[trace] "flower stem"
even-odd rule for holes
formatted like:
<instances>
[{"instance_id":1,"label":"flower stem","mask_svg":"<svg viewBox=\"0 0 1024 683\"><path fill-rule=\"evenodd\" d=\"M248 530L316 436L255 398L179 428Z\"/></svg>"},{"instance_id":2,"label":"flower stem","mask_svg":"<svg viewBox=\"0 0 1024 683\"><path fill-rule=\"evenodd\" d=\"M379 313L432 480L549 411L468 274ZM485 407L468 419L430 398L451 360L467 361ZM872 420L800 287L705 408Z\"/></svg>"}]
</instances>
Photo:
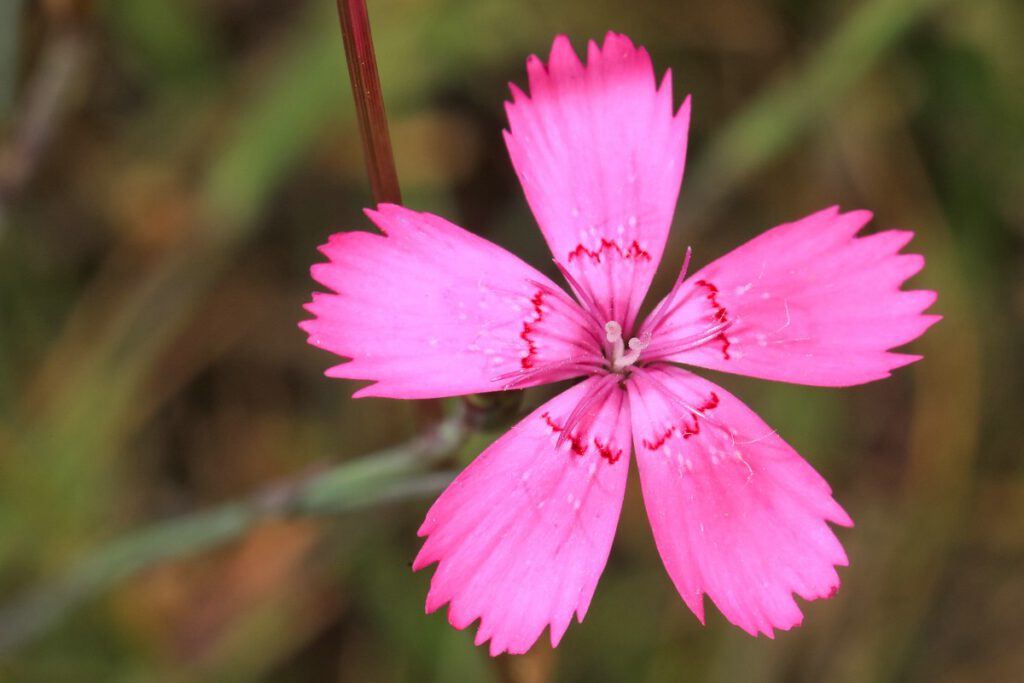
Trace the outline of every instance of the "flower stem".
<instances>
[{"instance_id":1,"label":"flower stem","mask_svg":"<svg viewBox=\"0 0 1024 683\"><path fill-rule=\"evenodd\" d=\"M372 195L376 203L402 203L388 129L380 82L366 7L365 0L337 0L337 4L347 62Z\"/></svg>"}]
</instances>

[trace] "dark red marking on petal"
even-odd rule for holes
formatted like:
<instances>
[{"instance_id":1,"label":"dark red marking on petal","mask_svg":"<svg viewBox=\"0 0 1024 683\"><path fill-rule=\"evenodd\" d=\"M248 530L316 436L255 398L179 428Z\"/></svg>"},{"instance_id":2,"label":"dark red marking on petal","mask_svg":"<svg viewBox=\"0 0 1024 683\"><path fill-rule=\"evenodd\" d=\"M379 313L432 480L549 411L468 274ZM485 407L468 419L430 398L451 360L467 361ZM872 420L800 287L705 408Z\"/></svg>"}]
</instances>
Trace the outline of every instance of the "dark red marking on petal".
<instances>
[{"instance_id":1,"label":"dark red marking on petal","mask_svg":"<svg viewBox=\"0 0 1024 683\"><path fill-rule=\"evenodd\" d=\"M583 439L578 435L569 434L565 437L571 443L571 449L574 454L582 456L586 453L587 446ZM541 416L554 433L562 433L563 427L557 423L551 418L549 413L545 413Z\"/></svg>"},{"instance_id":2,"label":"dark red marking on petal","mask_svg":"<svg viewBox=\"0 0 1024 683\"><path fill-rule=\"evenodd\" d=\"M603 255L606 251L616 252L623 260L651 260L650 254L639 245L638 241L634 241L624 249L614 242L602 237L600 247L596 250L591 250L580 244L570 251L567 258L568 262L585 257L589 257L593 263L600 263Z\"/></svg>"},{"instance_id":3,"label":"dark red marking on petal","mask_svg":"<svg viewBox=\"0 0 1024 683\"><path fill-rule=\"evenodd\" d=\"M614 464L621 458L623 451L619 449L612 448L610 442L603 442L598 438L594 437L593 443L599 455L610 464ZM581 456L585 454L588 448L584 438L578 435L570 435L565 438L570 442L572 452L577 455ZM561 433L564 429L547 413L543 413L541 416L553 433Z\"/></svg>"},{"instance_id":4,"label":"dark red marking on petal","mask_svg":"<svg viewBox=\"0 0 1024 683\"><path fill-rule=\"evenodd\" d=\"M706 298L709 302L712 308L712 319L715 324L725 323L728 319L728 312L726 308L718 302L717 298L719 293L718 289L714 284L702 279L695 282L695 286L703 288L707 291ZM730 360L731 358L729 351L731 344L724 331L717 335L714 339L722 344L722 352L724 360Z\"/></svg>"},{"instance_id":5,"label":"dark red marking on petal","mask_svg":"<svg viewBox=\"0 0 1024 683\"><path fill-rule=\"evenodd\" d=\"M521 367L524 369L531 369L534 365L537 352L536 344L531 335L535 332L535 325L543 320L544 315L542 307L544 296L544 292L538 290L530 300L536 317L532 320L527 320L523 322L522 330L519 336L527 345L527 355L521 359Z\"/></svg>"},{"instance_id":6,"label":"dark red marking on petal","mask_svg":"<svg viewBox=\"0 0 1024 683\"><path fill-rule=\"evenodd\" d=\"M656 439L652 441L647 439L641 441L642 445L648 449L654 451L661 447L671 438L675 435L687 439L700 433L700 422L697 415L692 415L692 424L684 418L679 425L673 425L669 427ZM708 399L702 404L694 409L699 415L703 415L707 412L718 407L720 400L716 393L711 392Z\"/></svg>"},{"instance_id":7,"label":"dark red marking on petal","mask_svg":"<svg viewBox=\"0 0 1024 683\"><path fill-rule=\"evenodd\" d=\"M609 464L613 464L618 461L622 454L622 449L612 449L609 444L601 442L599 439L595 438L594 443L601 457L608 461Z\"/></svg>"}]
</instances>

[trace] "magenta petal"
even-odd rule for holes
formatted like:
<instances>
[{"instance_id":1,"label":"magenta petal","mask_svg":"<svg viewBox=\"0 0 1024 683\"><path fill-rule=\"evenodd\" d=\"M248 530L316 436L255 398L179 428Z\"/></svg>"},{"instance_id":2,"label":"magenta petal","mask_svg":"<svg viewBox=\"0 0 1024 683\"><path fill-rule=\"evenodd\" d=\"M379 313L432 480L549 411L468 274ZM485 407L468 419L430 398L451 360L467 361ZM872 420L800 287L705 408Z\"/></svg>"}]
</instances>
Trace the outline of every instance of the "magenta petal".
<instances>
[{"instance_id":1,"label":"magenta petal","mask_svg":"<svg viewBox=\"0 0 1024 683\"><path fill-rule=\"evenodd\" d=\"M598 304L604 320L617 320L629 334L638 309L661 257L676 203L684 167L689 119L689 99L674 117L669 74L658 88L649 55L626 37L609 32L601 48L592 42L588 45L588 64L583 66L564 35L555 40L547 67L535 56L528 61L529 97L512 85L513 101L506 106L511 129L505 136L510 155L530 205L556 260L569 270Z\"/></svg>"},{"instance_id":2,"label":"magenta petal","mask_svg":"<svg viewBox=\"0 0 1024 683\"><path fill-rule=\"evenodd\" d=\"M552 645L558 644L574 613L582 621L606 562L622 503L629 464L630 438L629 404L624 391L612 377L595 377L575 386L543 405L488 448L454 481L430 509L419 533L427 538L413 566L415 571L438 561L426 604L428 613L450 602L449 622L461 630L480 618L476 644L490 640L490 654L526 652L549 624ZM559 439L568 418L588 395L598 398L563 439Z\"/></svg>"},{"instance_id":3,"label":"magenta petal","mask_svg":"<svg viewBox=\"0 0 1024 683\"><path fill-rule=\"evenodd\" d=\"M801 623L802 615L792 593L809 600L830 597L840 586L834 566L848 564L844 550L826 522L853 525L848 516L832 498L829 486L802 458L745 405L719 387L681 369L669 366L653 366L636 371L629 383L633 435L645 501L657 547L670 576L687 605L703 621L703 595L707 594L728 620L755 636L758 632L773 636L773 629L786 630Z\"/></svg>"},{"instance_id":4,"label":"magenta petal","mask_svg":"<svg viewBox=\"0 0 1024 683\"><path fill-rule=\"evenodd\" d=\"M429 398L499 390L507 387L509 373L527 377L516 386L529 386L584 374L580 366L601 361L592 326L574 301L544 276L507 251L436 216L389 205L367 213L387 235L359 232L337 233L321 249L331 261L312 266L313 278L337 294L316 294L307 308L316 318L301 323L312 344L353 360L330 369L329 376L376 381L355 395L403 398Z\"/></svg>"},{"instance_id":5,"label":"magenta petal","mask_svg":"<svg viewBox=\"0 0 1024 683\"><path fill-rule=\"evenodd\" d=\"M653 337L647 356L761 378L823 386L847 386L887 377L892 370L919 358L889 351L920 336L939 316L922 314L936 300L934 291L901 291L900 286L924 266L921 255L898 253L913 236L909 231L888 231L855 239L855 235L872 217L865 210L842 214L835 207L774 228L715 261L687 279L674 294L669 312L646 324ZM700 338L701 332L724 325L722 330L700 345L681 343L673 348L674 341Z\"/></svg>"}]
</instances>

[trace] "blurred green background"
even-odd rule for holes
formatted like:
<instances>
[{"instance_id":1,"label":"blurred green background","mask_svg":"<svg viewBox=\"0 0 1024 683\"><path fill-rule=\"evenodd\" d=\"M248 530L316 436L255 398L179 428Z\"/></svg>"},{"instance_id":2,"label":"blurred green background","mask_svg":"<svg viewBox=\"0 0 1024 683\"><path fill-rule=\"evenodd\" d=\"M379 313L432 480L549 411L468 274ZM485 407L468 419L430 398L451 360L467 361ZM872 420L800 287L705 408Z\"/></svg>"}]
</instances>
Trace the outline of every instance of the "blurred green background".
<instances>
[{"instance_id":1,"label":"blurred green background","mask_svg":"<svg viewBox=\"0 0 1024 683\"><path fill-rule=\"evenodd\" d=\"M430 571L411 574L418 522L444 481L508 425L498 416L467 436L460 431L459 401L445 402L446 430L402 447L428 426L432 409L407 402L349 398L356 385L321 377L332 358L307 346L296 325L313 285L307 270L331 231L369 227L360 209L370 203L334 4L329 0L4 0L0 4L0 679L14 681L942 681L1024 681L1024 474L1019 430L1024 412L1024 4L1016 0L633 0L376 0L369 3L404 198L409 206L442 214L552 270L500 140L507 81L525 82L524 59L564 31L576 42L619 29L649 48L659 72L671 66L677 98L694 95L690 159L670 248L654 294L666 291L688 244L698 267L767 228L834 203L876 211L875 227L910 227L929 264L913 284L936 289L943 321L911 347L926 359L884 382L840 391L714 377L747 401L826 476L858 526L838 532L852 560L836 598L806 605L804 626L771 640L749 638L711 610L703 628L681 602L659 563L634 475L612 556L587 618L552 652L544 637L527 657L490 659L440 614L422 615ZM523 397L523 410L545 398L534 390Z\"/></svg>"}]
</instances>

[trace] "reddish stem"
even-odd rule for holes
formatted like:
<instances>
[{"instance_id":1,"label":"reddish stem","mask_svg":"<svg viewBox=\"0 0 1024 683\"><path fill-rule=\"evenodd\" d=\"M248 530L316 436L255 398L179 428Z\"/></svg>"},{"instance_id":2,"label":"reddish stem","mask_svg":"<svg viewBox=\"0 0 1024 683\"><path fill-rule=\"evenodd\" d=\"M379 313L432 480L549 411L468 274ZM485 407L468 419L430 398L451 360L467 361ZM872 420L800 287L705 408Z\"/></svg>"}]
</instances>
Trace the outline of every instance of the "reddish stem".
<instances>
[{"instance_id":1,"label":"reddish stem","mask_svg":"<svg viewBox=\"0 0 1024 683\"><path fill-rule=\"evenodd\" d=\"M390 139L365 0L337 0L337 4L346 56L372 195L375 202L401 204L401 197ZM417 407L422 422L431 423L438 421L443 415L442 405L438 400L419 401Z\"/></svg>"},{"instance_id":2,"label":"reddish stem","mask_svg":"<svg viewBox=\"0 0 1024 683\"><path fill-rule=\"evenodd\" d=\"M389 134L365 0L337 0L337 4L349 72L372 195L376 203L402 203Z\"/></svg>"}]
</instances>

